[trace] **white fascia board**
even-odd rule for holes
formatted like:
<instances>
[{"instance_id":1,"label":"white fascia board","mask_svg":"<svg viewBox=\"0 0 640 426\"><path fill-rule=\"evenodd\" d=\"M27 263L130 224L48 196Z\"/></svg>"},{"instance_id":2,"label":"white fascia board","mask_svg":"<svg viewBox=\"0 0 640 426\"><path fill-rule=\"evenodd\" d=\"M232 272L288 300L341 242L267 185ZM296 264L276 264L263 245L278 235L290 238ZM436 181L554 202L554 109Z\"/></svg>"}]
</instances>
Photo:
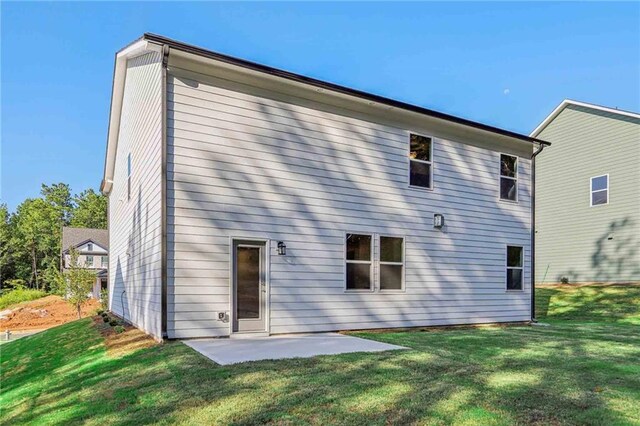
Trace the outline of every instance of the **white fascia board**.
<instances>
[{"instance_id":1,"label":"white fascia board","mask_svg":"<svg viewBox=\"0 0 640 426\"><path fill-rule=\"evenodd\" d=\"M573 105L619 115L640 119L640 114L628 111L620 110L589 103L565 99L532 131L530 136L535 138L569 105Z\"/></svg>"},{"instance_id":2,"label":"white fascia board","mask_svg":"<svg viewBox=\"0 0 640 426\"><path fill-rule=\"evenodd\" d=\"M108 130L107 145L103 178L100 189L105 195L110 192L113 182L113 177L115 162L115 157L119 132L127 65L128 60L152 51L158 52L162 52L162 46L142 39L131 44L117 53L115 60L111 102Z\"/></svg>"}]
</instances>

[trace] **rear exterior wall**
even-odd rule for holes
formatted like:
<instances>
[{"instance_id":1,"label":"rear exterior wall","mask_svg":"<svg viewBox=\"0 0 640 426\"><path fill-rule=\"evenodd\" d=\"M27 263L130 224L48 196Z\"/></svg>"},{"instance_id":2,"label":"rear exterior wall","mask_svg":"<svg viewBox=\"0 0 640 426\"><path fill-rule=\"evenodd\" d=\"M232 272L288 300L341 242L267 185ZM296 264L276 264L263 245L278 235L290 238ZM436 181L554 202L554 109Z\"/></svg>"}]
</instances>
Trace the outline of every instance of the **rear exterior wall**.
<instances>
[{"instance_id":1,"label":"rear exterior wall","mask_svg":"<svg viewBox=\"0 0 640 426\"><path fill-rule=\"evenodd\" d=\"M436 137L433 150L433 191L408 187L409 129L328 111L307 102L286 101L261 89L173 69L168 80L167 164L168 282L168 337L175 338L229 335L230 324L217 320L217 312L230 311L230 237L269 239L269 333L278 333L519 321L530 320L530 163L528 157L519 157L519 203L499 201L499 151ZM345 236L346 232L405 236L405 291L354 293L345 291ZM505 245L524 246L524 291L505 291ZM443 213L446 223L444 230L433 229L433 214ZM276 255L277 240L287 243L287 256Z\"/></svg>"}]
</instances>

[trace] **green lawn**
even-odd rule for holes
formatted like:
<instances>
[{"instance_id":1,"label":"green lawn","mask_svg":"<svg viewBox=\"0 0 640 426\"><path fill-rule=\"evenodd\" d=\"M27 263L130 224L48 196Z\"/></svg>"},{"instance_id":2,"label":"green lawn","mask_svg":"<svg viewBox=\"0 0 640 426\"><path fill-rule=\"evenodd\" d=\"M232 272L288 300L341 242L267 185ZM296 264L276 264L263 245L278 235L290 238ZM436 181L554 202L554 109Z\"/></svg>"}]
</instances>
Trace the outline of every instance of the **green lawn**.
<instances>
[{"instance_id":1,"label":"green lawn","mask_svg":"<svg viewBox=\"0 0 640 426\"><path fill-rule=\"evenodd\" d=\"M2 424L145 424L149 423L232 424L466 424L470 425L561 424L640 425L640 334L637 320L639 287L567 291L543 288L538 295L550 327L515 327L376 333L357 333L364 337L406 346L413 350L371 354L353 354L296 360L256 362L221 368L177 341L116 356L108 355L102 338L89 319L77 321L2 346ZM587 292L588 299L579 298L577 292ZM608 300L616 300L620 306L612 306Z\"/></svg>"}]
</instances>

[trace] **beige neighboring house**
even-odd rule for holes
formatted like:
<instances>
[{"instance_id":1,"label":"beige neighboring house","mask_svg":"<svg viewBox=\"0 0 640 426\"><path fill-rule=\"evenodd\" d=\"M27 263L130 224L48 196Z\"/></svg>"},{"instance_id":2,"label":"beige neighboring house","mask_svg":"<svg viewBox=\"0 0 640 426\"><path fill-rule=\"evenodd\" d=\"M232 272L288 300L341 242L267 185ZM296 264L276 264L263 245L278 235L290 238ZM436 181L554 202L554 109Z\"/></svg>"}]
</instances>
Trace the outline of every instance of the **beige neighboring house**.
<instances>
[{"instance_id":1,"label":"beige neighboring house","mask_svg":"<svg viewBox=\"0 0 640 426\"><path fill-rule=\"evenodd\" d=\"M62 238L62 249L63 271L70 266L70 249L75 248L79 254L78 260L79 264L84 264L86 268L95 270L96 274L96 280L93 287L92 293L92 297L99 299L101 290L107 288L108 272L108 231L104 229L63 227Z\"/></svg>"},{"instance_id":2,"label":"beige neighboring house","mask_svg":"<svg viewBox=\"0 0 640 426\"><path fill-rule=\"evenodd\" d=\"M535 229L535 283L556 283L565 279L572 283L604 282L619 283L640 281L640 113L633 112L565 99L530 135L553 143L553 149L546 150L536 158Z\"/></svg>"}]
</instances>

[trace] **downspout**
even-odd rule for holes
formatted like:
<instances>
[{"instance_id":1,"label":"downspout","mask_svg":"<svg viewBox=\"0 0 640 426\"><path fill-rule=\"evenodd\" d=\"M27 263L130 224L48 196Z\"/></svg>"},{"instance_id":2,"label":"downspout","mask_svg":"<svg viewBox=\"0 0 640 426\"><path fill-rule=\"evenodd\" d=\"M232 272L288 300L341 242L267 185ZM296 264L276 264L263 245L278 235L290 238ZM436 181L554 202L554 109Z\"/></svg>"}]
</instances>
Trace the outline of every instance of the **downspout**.
<instances>
[{"instance_id":1,"label":"downspout","mask_svg":"<svg viewBox=\"0 0 640 426\"><path fill-rule=\"evenodd\" d=\"M161 158L161 335L163 340L168 339L167 328L167 276L168 272L167 251L167 71L169 52L169 45L162 45L162 55L161 108L161 133L162 137Z\"/></svg>"},{"instance_id":2,"label":"downspout","mask_svg":"<svg viewBox=\"0 0 640 426\"><path fill-rule=\"evenodd\" d=\"M536 323L538 321L535 317L535 236L536 232L535 223L535 191L536 187L535 164L536 156L542 152L546 144L541 143L536 151L532 154L531 159L531 224L531 251L530 249L531 257L530 263L531 265L531 301L530 314L532 323Z\"/></svg>"}]
</instances>

